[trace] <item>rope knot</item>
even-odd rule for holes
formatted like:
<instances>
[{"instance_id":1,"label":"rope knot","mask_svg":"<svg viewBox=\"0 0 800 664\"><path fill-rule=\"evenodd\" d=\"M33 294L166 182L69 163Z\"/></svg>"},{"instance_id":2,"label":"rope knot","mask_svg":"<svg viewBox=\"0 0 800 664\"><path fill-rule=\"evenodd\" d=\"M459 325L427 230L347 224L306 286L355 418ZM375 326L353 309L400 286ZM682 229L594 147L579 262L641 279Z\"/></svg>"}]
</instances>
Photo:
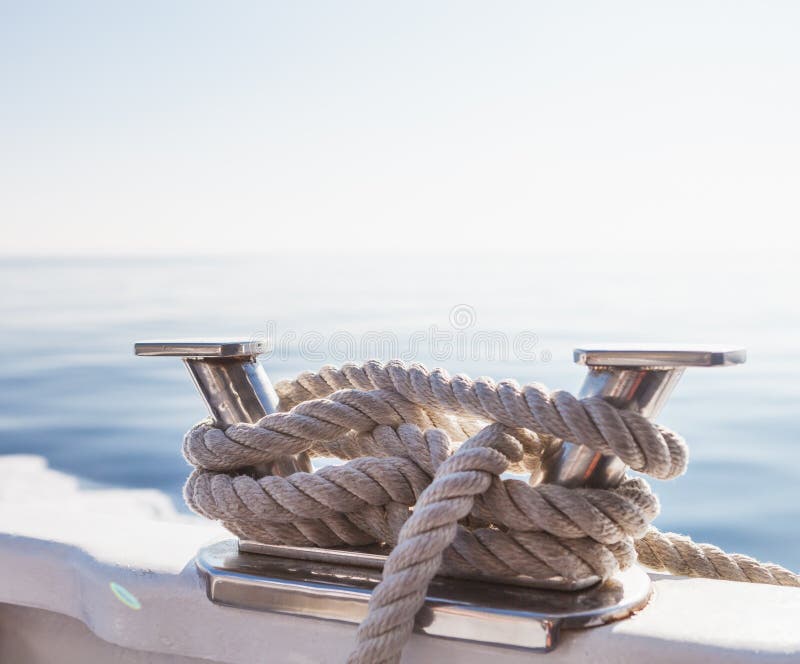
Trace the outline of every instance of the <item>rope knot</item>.
<instances>
[{"instance_id":1,"label":"rope knot","mask_svg":"<svg viewBox=\"0 0 800 664\"><path fill-rule=\"evenodd\" d=\"M647 566L683 574L800 586L800 578L789 571L674 535L661 533L650 526L660 507L644 478L630 478L614 489L573 489L547 484L533 485L505 473L528 471L535 480L542 464L566 440L619 457L633 469L660 479L674 478L685 471L689 454L683 438L635 413L621 410L600 398L578 399L564 391L548 392L542 385L449 376L445 370L372 361L361 365L327 366L277 385L282 412L267 415L255 424L237 424L221 430L204 420L185 434L183 453L195 468L184 489L187 504L200 515L219 520L236 535L267 543L322 547L376 545L393 547L384 567L383 579L371 596L369 614L359 627L357 644L349 662L396 662L432 577L438 573L513 581L518 578L606 579L640 559ZM318 458L338 457L344 463L286 477L252 477L252 468L301 451Z\"/></svg>"}]
</instances>

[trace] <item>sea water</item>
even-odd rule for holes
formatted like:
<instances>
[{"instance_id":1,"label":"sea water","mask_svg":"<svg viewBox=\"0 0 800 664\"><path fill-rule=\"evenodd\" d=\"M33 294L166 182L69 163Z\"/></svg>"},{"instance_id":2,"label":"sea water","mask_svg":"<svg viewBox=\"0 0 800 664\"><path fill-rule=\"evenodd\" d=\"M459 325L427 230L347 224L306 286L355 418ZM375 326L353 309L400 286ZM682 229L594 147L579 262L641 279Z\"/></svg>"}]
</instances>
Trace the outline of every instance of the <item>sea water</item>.
<instances>
[{"instance_id":1,"label":"sea water","mask_svg":"<svg viewBox=\"0 0 800 664\"><path fill-rule=\"evenodd\" d=\"M651 254L607 256L584 253L487 256L450 253L403 254L375 251L368 254L305 254L234 257L82 258L13 258L0 261L0 454L42 454L53 467L79 476L88 485L158 488L180 503L181 486L190 469L179 453L183 432L206 413L178 358L135 358L132 342L142 339L224 337L271 340L276 346L264 364L273 380L291 377L300 371L342 361L399 356L471 375L541 382L552 388L578 389L585 370L572 362L571 348L590 342L624 341L730 343L748 347L748 364L739 367L688 370L658 420L685 435L692 455L687 475L670 482L652 482L663 504L657 526L800 570L800 356L797 345L800 316L796 288L800 272L789 256Z\"/></svg>"}]
</instances>

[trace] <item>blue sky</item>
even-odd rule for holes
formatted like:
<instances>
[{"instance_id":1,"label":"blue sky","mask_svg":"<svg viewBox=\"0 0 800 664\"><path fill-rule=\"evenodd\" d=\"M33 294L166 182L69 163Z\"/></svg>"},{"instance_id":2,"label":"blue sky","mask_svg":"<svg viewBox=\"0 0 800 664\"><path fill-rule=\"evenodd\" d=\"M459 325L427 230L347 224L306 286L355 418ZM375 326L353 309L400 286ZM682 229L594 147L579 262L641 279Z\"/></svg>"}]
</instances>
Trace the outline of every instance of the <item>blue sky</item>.
<instances>
[{"instance_id":1,"label":"blue sky","mask_svg":"<svg viewBox=\"0 0 800 664\"><path fill-rule=\"evenodd\" d=\"M0 253L210 252L284 248L312 250L425 246L432 249L582 249L785 248L800 215L800 4L791 2L291 2L0 2Z\"/></svg>"}]
</instances>

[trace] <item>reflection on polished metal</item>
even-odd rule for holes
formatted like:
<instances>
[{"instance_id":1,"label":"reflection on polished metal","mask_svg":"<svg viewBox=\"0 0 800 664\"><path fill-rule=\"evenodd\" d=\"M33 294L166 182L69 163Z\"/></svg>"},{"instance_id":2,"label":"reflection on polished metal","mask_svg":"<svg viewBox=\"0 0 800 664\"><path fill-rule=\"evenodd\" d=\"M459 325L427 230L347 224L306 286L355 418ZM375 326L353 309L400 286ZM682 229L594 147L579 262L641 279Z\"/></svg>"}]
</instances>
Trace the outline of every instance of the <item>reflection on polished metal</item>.
<instances>
[{"instance_id":1,"label":"reflection on polished metal","mask_svg":"<svg viewBox=\"0 0 800 664\"><path fill-rule=\"evenodd\" d=\"M297 559L306 561L364 567L372 569L382 569L390 550L376 546L349 548L320 548L265 544L248 540L239 540L239 548L241 552ZM510 580L506 577L494 577L486 575L481 578L486 581L504 584L512 583L518 586L540 589L554 589L570 591L585 589L598 583L600 579L596 576L573 580L558 576L543 579L528 577L521 575Z\"/></svg>"},{"instance_id":2,"label":"reflection on polished metal","mask_svg":"<svg viewBox=\"0 0 800 664\"><path fill-rule=\"evenodd\" d=\"M740 348L713 346L606 345L580 348L574 351L575 362L588 366L589 370L578 397L600 396L622 409L631 410L649 418L655 418L663 407L686 367L714 367L741 364L746 360L746 351ZM541 475L531 481L552 483L570 487L585 487L606 488L617 486L625 476L626 466L617 456L599 453L587 447L564 442L559 453L545 460Z\"/></svg>"},{"instance_id":3,"label":"reflection on polished metal","mask_svg":"<svg viewBox=\"0 0 800 664\"><path fill-rule=\"evenodd\" d=\"M512 585L496 585L478 581L437 577L430 584L425 605L416 618L416 631L434 636L479 642L501 646L547 651L556 646L561 629L589 627L624 618L645 606L651 594L651 581L642 569L633 567L612 580L581 591L569 592L526 588ZM207 592L212 601L236 607L357 623L365 617L371 592L381 578L379 570L361 565L348 565L344 562L309 561L241 552L231 539L201 549L197 558L198 569L207 578Z\"/></svg>"},{"instance_id":4,"label":"reflection on polished metal","mask_svg":"<svg viewBox=\"0 0 800 664\"><path fill-rule=\"evenodd\" d=\"M176 341L172 342L139 342L135 344L135 354L142 356L165 356L182 358L214 421L222 427L242 422L254 423L267 414L276 412L278 405L278 397L257 356L268 350L263 342L239 341L207 342L201 341ZM256 469L256 473L286 476L298 471L312 472L312 467L308 455L304 453L293 457L286 457Z\"/></svg>"}]
</instances>

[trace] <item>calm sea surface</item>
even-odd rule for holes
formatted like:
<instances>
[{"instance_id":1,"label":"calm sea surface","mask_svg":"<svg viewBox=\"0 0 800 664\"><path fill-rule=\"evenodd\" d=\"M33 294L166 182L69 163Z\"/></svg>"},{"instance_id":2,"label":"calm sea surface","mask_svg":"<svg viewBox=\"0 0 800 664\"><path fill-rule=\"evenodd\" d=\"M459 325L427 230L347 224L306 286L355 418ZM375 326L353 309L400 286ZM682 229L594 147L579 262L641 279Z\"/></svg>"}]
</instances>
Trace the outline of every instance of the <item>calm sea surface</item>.
<instances>
[{"instance_id":1,"label":"calm sea surface","mask_svg":"<svg viewBox=\"0 0 800 664\"><path fill-rule=\"evenodd\" d=\"M134 340L185 337L274 337L280 345L265 365L274 381L323 364L375 355L385 360L400 353L456 372L545 383L552 388L578 389L585 371L571 363L571 347L590 341L660 341L734 343L748 347L749 361L744 367L688 371L659 420L687 437L692 458L687 475L672 482L653 482L663 504L658 526L800 570L800 308L797 295L800 271L788 257L763 256L671 257L531 256L385 255L375 252L369 256L310 255L235 258L81 259L6 259L0 263L0 454L42 454L52 466L83 478L87 484L159 488L180 502L180 489L188 469L179 452L183 431L206 414L180 361L169 358L135 358L131 350Z\"/></svg>"}]
</instances>

